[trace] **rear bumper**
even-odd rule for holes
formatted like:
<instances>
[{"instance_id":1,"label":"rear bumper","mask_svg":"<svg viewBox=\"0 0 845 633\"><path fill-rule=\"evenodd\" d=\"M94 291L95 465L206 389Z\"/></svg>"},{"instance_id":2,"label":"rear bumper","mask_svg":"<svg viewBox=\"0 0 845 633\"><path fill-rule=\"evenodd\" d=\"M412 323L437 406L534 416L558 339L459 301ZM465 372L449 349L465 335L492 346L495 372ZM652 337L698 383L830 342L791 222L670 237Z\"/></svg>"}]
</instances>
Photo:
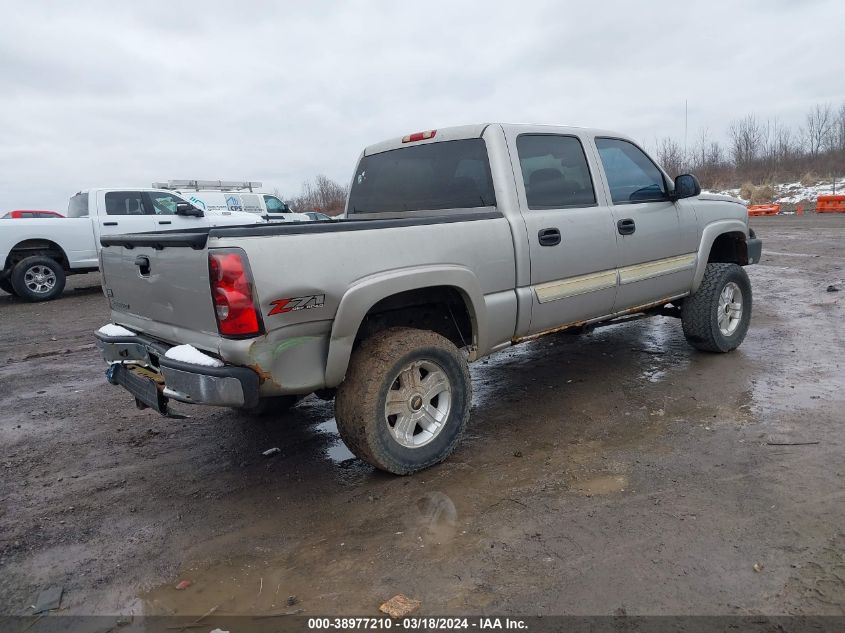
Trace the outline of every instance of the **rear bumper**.
<instances>
[{"instance_id":1,"label":"rear bumper","mask_svg":"<svg viewBox=\"0 0 845 633\"><path fill-rule=\"evenodd\" d=\"M156 409L160 413L167 415L167 404L170 399L186 403L233 407L249 407L258 403L259 379L257 373L248 368L230 365L219 367L208 367L170 359L165 356L169 346L143 335L123 336L109 336L96 332L97 345L105 361L110 364L107 377L112 384L121 385L135 397L137 404Z\"/></svg>"}]
</instances>

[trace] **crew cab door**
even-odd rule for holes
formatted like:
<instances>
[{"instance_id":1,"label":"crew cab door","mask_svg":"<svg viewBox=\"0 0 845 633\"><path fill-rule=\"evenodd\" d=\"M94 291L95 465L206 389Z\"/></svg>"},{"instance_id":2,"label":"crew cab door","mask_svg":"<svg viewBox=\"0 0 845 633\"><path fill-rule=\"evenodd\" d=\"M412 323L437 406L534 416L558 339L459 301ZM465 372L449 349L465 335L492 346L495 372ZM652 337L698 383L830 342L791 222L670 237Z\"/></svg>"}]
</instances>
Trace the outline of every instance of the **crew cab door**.
<instances>
[{"instance_id":1,"label":"crew cab door","mask_svg":"<svg viewBox=\"0 0 845 633\"><path fill-rule=\"evenodd\" d=\"M157 228L151 215L147 213L145 203L144 192L135 190L113 190L111 191L99 191L97 197L97 224L100 235L124 234L154 231Z\"/></svg>"},{"instance_id":2,"label":"crew cab door","mask_svg":"<svg viewBox=\"0 0 845 633\"><path fill-rule=\"evenodd\" d=\"M691 288L694 272L697 236L681 229L681 211L688 215L694 213L691 205L673 202L669 199L667 183L663 173L644 151L628 140L596 136L595 145L602 166L619 246L619 288L612 312L618 312L684 293ZM685 217L684 226L695 225Z\"/></svg>"},{"instance_id":3,"label":"crew cab door","mask_svg":"<svg viewBox=\"0 0 845 633\"><path fill-rule=\"evenodd\" d=\"M531 273L530 278L533 301L529 332L536 333L563 325L606 315L611 311L616 293L616 236L611 211L597 195L593 177L596 167L584 147L585 141L574 135L550 134L538 127L536 134L530 131L512 134L508 140L510 155L518 157L518 164L514 164L519 200L528 235Z\"/></svg>"}]
</instances>

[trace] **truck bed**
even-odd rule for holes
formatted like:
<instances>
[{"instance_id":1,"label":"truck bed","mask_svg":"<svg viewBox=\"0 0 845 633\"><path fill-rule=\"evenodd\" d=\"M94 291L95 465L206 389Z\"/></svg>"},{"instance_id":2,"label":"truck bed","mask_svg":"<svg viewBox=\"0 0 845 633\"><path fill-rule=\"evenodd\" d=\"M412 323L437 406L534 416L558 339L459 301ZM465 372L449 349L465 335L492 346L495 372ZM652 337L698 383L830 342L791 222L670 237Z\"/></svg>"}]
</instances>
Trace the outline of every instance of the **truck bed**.
<instances>
[{"instance_id":1,"label":"truck bed","mask_svg":"<svg viewBox=\"0 0 845 633\"><path fill-rule=\"evenodd\" d=\"M498 316L480 330L492 337L491 344L511 340L516 315L515 284L515 258L509 221L494 210L435 216L229 227L217 227L106 237L101 238L104 282L114 322L168 343L187 343L232 363L286 376L283 391L295 392L325 386L325 363L330 338L348 336L340 331L347 326L358 328L344 319L333 323L343 301L358 308L349 295L359 294L355 301L374 300L367 288L379 279L378 293L395 287L400 293L412 275L431 277L433 285L445 284L457 275L470 281L474 297L482 306L491 301ZM235 248L245 252L254 284L254 293L262 324L261 335L239 339L219 335L210 288L208 256L213 250ZM141 276L135 262L141 257L149 259L150 275ZM280 311L279 304L288 301L298 309ZM475 318L486 320L486 311ZM312 359L323 358L318 367Z\"/></svg>"}]
</instances>

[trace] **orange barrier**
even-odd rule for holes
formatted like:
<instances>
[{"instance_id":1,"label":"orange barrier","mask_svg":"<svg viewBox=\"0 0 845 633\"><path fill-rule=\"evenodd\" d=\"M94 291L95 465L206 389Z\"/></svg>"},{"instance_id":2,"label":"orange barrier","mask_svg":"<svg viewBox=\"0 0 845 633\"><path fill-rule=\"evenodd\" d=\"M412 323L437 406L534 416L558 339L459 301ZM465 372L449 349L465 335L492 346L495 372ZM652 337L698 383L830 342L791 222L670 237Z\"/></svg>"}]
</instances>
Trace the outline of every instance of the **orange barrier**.
<instances>
[{"instance_id":1,"label":"orange barrier","mask_svg":"<svg viewBox=\"0 0 845 633\"><path fill-rule=\"evenodd\" d=\"M845 195L821 195L817 197L816 208L816 213L845 213Z\"/></svg>"},{"instance_id":2,"label":"orange barrier","mask_svg":"<svg viewBox=\"0 0 845 633\"><path fill-rule=\"evenodd\" d=\"M804 208L803 204L799 204L796 208L796 215L803 216L804 214Z\"/></svg>"},{"instance_id":3,"label":"orange barrier","mask_svg":"<svg viewBox=\"0 0 845 633\"><path fill-rule=\"evenodd\" d=\"M778 204L771 204L767 205L752 205L748 206L748 216L762 216L777 215L780 211L781 206Z\"/></svg>"}]
</instances>

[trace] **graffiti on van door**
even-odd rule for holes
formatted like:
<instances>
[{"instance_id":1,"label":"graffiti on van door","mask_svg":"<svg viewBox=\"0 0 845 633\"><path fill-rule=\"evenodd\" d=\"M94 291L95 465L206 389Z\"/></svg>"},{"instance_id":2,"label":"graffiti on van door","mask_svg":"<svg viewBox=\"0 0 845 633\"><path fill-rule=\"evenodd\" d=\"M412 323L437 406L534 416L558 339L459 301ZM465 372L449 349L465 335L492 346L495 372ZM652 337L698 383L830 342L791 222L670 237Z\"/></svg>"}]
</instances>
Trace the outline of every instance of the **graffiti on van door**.
<instances>
[{"instance_id":1,"label":"graffiti on van door","mask_svg":"<svg viewBox=\"0 0 845 633\"><path fill-rule=\"evenodd\" d=\"M229 211L233 211L238 212L242 211L242 207L240 197L236 196L228 196L226 199L226 203Z\"/></svg>"},{"instance_id":2,"label":"graffiti on van door","mask_svg":"<svg viewBox=\"0 0 845 633\"><path fill-rule=\"evenodd\" d=\"M207 210L206 203L202 200L200 199L195 196L190 196L189 201L195 206L203 210Z\"/></svg>"}]
</instances>

